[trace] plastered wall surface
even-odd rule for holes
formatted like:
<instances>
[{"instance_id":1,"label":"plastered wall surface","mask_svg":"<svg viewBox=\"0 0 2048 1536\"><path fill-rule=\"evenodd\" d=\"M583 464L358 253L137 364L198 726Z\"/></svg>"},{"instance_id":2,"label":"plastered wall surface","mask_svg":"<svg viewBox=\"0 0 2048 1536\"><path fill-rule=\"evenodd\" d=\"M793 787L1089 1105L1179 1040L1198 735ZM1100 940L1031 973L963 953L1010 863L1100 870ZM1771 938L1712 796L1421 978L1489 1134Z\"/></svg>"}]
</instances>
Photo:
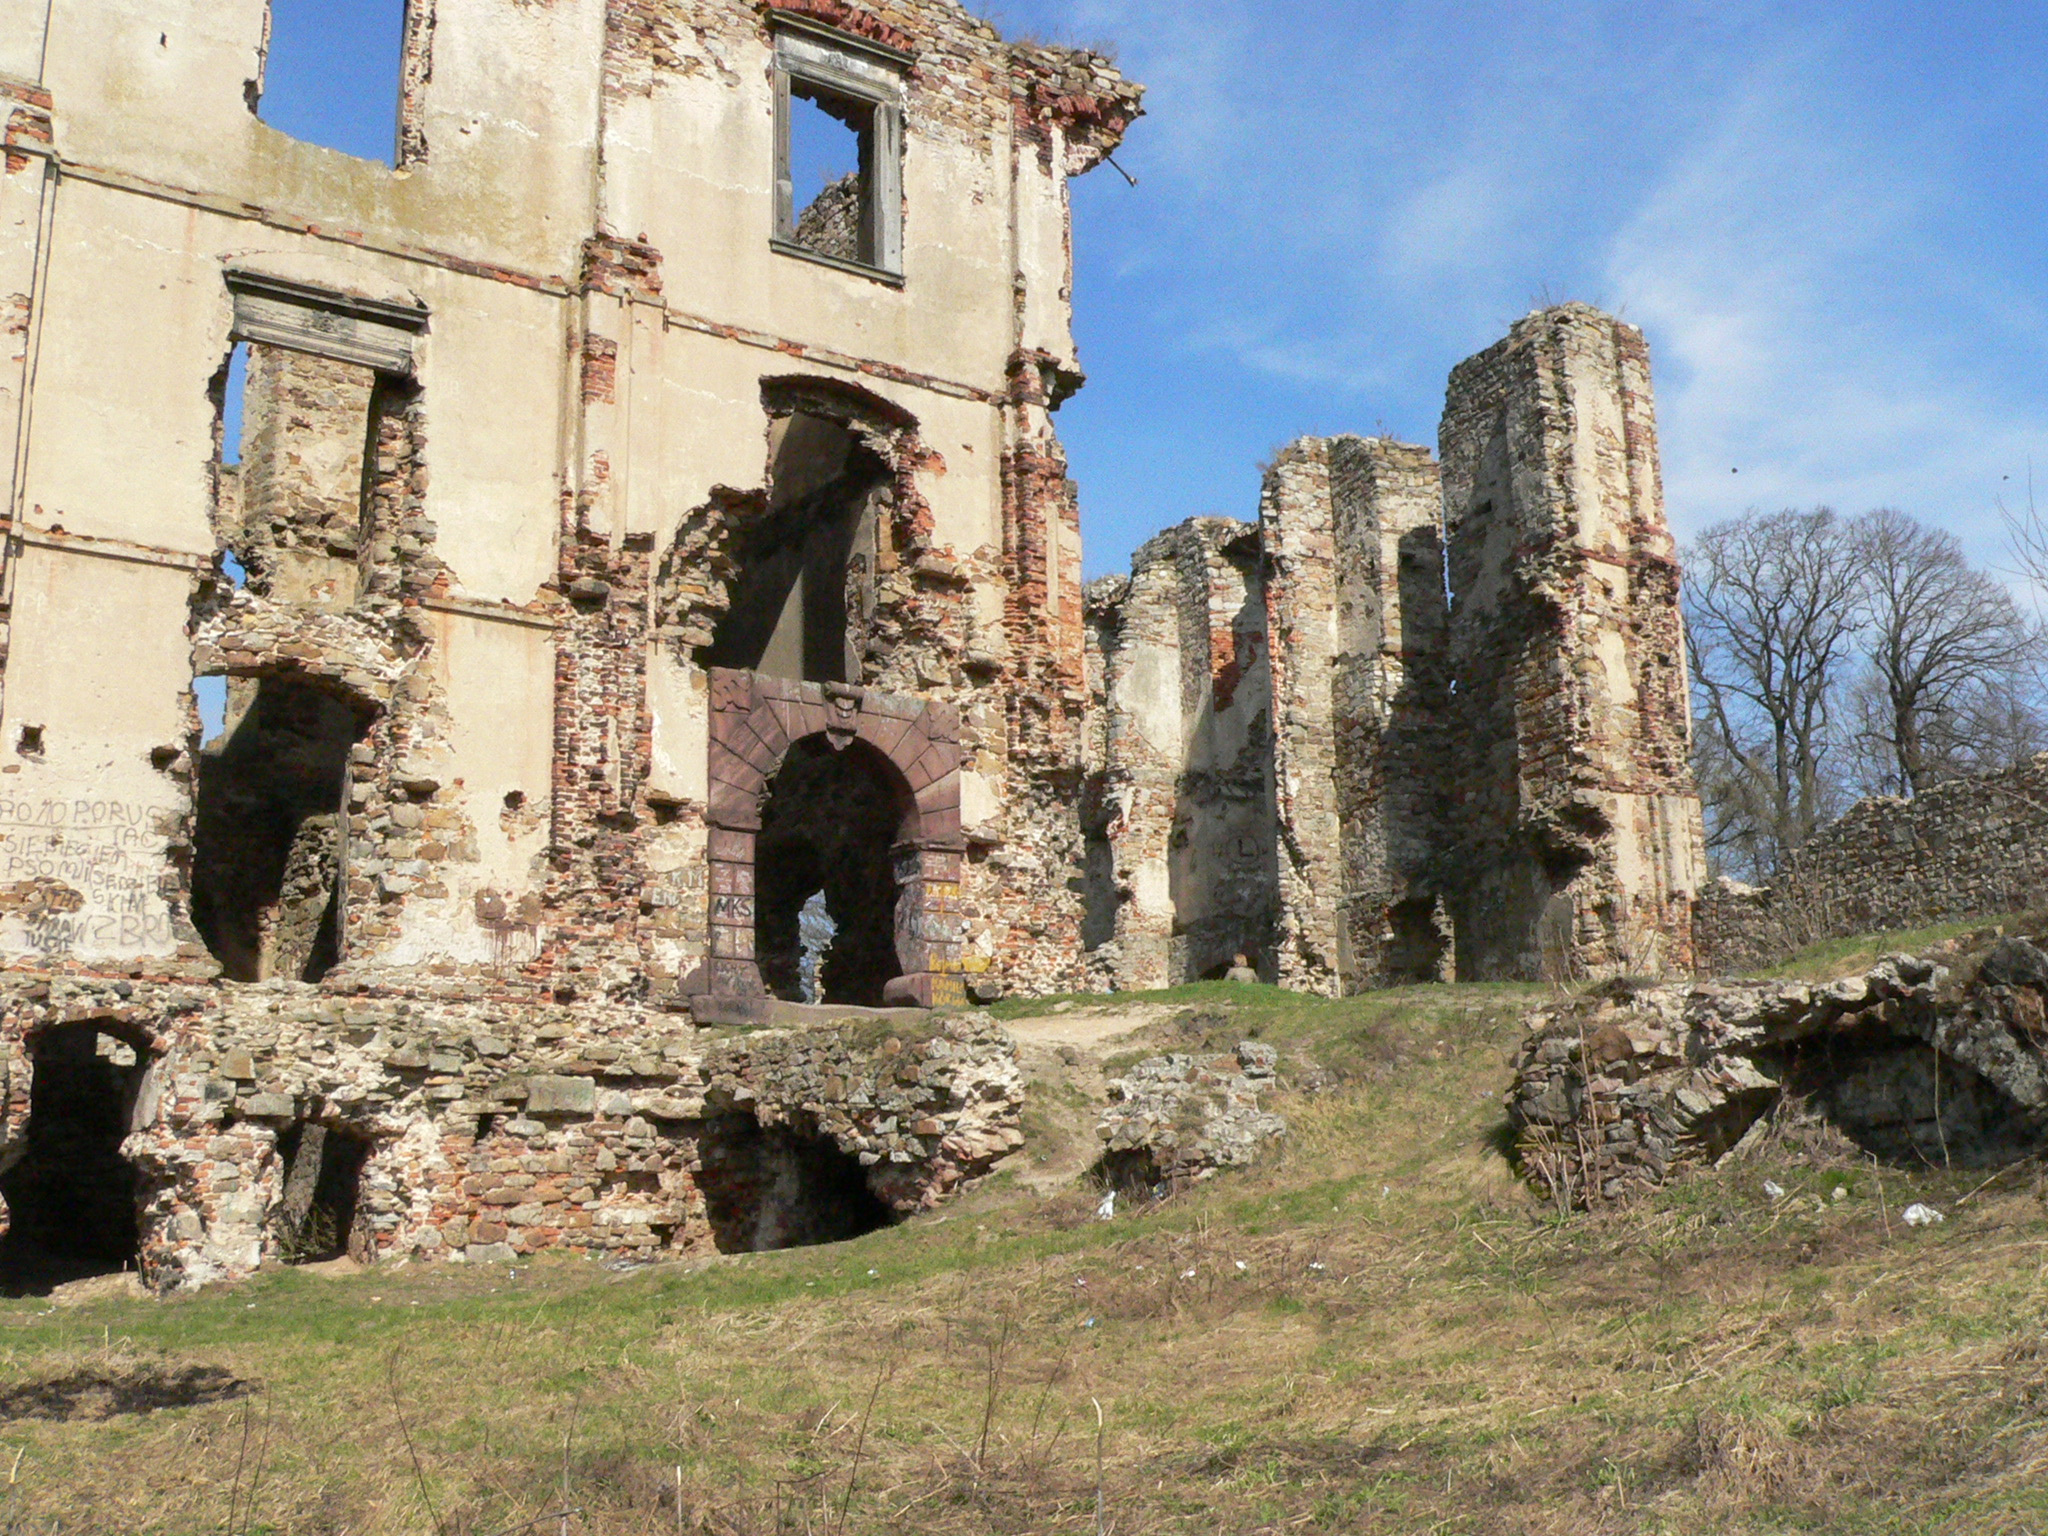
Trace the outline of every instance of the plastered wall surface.
<instances>
[{"instance_id":1,"label":"plastered wall surface","mask_svg":"<svg viewBox=\"0 0 2048 1536\"><path fill-rule=\"evenodd\" d=\"M903 897L895 937L919 1001L1080 984L1082 834L1077 799L1087 702L1078 509L1052 415L1082 381L1071 333L1069 180L1115 150L1142 94L1094 54L1009 41L952 1L415 0L404 18L398 131L386 163L293 141L262 120L270 32L264 0L11 0L0 14L0 423L8 488L0 768L0 961L31 1005L52 975L129 990L106 1038L153 1083L192 1042L167 1016L218 1018L222 1048L333 1037L343 996L497 996L522 1020L558 1008L562 1038L689 1028L711 986L714 933L751 944L752 891L713 891L715 871L747 871L718 840L711 658L782 501L778 447L796 420L845 437L872 473L843 608L847 675L763 689L876 722L914 711L938 756L901 764L923 840L883 854ZM269 1218L309 1116L404 1161L465 1224L403 1245L444 1254L479 1220L495 1246L608 1246L622 1218L550 1216L538 1237L481 1218L474 1179L445 1178L432 1119L467 1101L429 1087L399 1111L337 1083L323 1100L268 1094L276 1138L252 1137L219 1200L194 1184L208 1096L148 1095L151 1273L182 1284L284 1252ZM902 125L900 266L829 263L776 247L778 52L792 37L892 79ZM9 1024L26 1086L66 1020L29 1008ZM17 1123L0 1167L38 1166L33 1133ZM823 1123L770 1095L749 1124ZM686 1158L660 1176L685 1205L700 1185ZM233 1006L247 985L284 989L258 1013ZM467 1130L483 1145L500 1110L477 1102ZM885 1164L924 1160L937 1141L888 1148ZM779 765L761 763L754 792L770 811Z\"/></svg>"}]
</instances>

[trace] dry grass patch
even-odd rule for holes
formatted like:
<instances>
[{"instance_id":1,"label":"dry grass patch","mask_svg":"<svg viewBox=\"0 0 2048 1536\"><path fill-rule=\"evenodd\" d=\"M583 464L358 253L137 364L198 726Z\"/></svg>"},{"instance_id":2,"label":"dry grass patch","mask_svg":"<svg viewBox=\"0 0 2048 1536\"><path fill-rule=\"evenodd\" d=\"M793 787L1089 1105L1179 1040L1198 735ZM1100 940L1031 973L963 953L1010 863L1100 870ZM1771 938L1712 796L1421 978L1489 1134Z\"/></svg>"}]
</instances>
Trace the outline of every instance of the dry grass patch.
<instances>
[{"instance_id":1,"label":"dry grass patch","mask_svg":"<svg viewBox=\"0 0 2048 1536\"><path fill-rule=\"evenodd\" d=\"M94 1422L21 1418L4 1425L0 1531L479 1536L523 1528L582 1536L956 1533L1609 1532L2039 1532L2048 1527L2048 1213L2033 1169L1985 1183L1931 1170L1881 1172L1789 1132L1737 1168L1691 1176L1640 1206L1563 1223L1527 1196L1500 1154L1504 1063L1525 994L1468 988L1337 1005L1210 989L1175 1004L1213 1015L1199 1048L1256 1031L1282 1048L1291 1137L1269 1164L1104 1224L1081 1188L1047 1197L991 1186L934 1217L837 1247L623 1277L571 1261L500 1271L408 1270L326 1278L289 1274L174 1303L0 1304L0 1392L53 1379L120 1344L169 1368L209 1367L251 1385L252 1396ZM1897 1215L1915 1197L1949 1212L1942 1228L1908 1232ZM1170 1013L1154 1038L1167 1045L1185 1023Z\"/></svg>"}]
</instances>

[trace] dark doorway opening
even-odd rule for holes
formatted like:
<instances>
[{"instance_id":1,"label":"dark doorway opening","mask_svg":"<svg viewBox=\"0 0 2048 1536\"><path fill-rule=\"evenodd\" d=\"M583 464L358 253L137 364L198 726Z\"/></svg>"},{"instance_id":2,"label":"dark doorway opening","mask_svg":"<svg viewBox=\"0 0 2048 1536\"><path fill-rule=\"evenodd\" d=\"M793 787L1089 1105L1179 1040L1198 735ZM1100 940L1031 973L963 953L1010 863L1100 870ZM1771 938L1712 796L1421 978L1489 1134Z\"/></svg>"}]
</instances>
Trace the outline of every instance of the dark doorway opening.
<instances>
[{"instance_id":1,"label":"dark doorway opening","mask_svg":"<svg viewBox=\"0 0 2048 1536\"><path fill-rule=\"evenodd\" d=\"M41 1288L133 1267L138 1257L140 1182L137 1171L120 1153L130 1129L148 1059L139 1044L88 1023L55 1027L34 1038L29 1048L33 1077L25 1142L19 1158L0 1177L11 1223L0 1243L0 1285L11 1291Z\"/></svg>"},{"instance_id":2,"label":"dark doorway opening","mask_svg":"<svg viewBox=\"0 0 2048 1536\"><path fill-rule=\"evenodd\" d=\"M192 919L229 979L254 982L275 977L316 982L339 962L350 751L372 724L370 711L301 679L274 677L230 682L225 734L200 754L192 893Z\"/></svg>"},{"instance_id":3,"label":"dark doorway opening","mask_svg":"<svg viewBox=\"0 0 2048 1536\"><path fill-rule=\"evenodd\" d=\"M859 1160L808 1124L764 1128L750 1115L736 1114L705 1122L699 1143L699 1181L715 1246L722 1253L765 1252L846 1241L894 1224L898 1217L870 1188Z\"/></svg>"},{"instance_id":4,"label":"dark doorway opening","mask_svg":"<svg viewBox=\"0 0 2048 1536\"><path fill-rule=\"evenodd\" d=\"M1971 1068L1930 1048L1924 1041L1875 1023L1812 1043L1795 1055L1783 1076L1789 1095L1808 1097L1855 1145L1885 1161L1911 1166L1982 1168L1999 1167L2040 1155L2048 1146L2040 1122Z\"/></svg>"},{"instance_id":5,"label":"dark doorway opening","mask_svg":"<svg viewBox=\"0 0 2048 1536\"><path fill-rule=\"evenodd\" d=\"M1389 938L1384 968L1387 980L1393 984L1425 984L1445 981L1454 951L1455 934L1448 912L1441 901L1431 898L1417 898L1394 905L1388 915Z\"/></svg>"},{"instance_id":6,"label":"dark doorway opening","mask_svg":"<svg viewBox=\"0 0 2048 1536\"><path fill-rule=\"evenodd\" d=\"M366 1233L358 1233L357 1210L363 1169L373 1147L367 1139L346 1130L300 1121L279 1136L278 1153L285 1170L284 1195L273 1223L280 1255L286 1264L318 1263L347 1256L366 1261L375 1255Z\"/></svg>"},{"instance_id":7,"label":"dark doorway opening","mask_svg":"<svg viewBox=\"0 0 2048 1536\"><path fill-rule=\"evenodd\" d=\"M767 515L747 529L736 552L740 575L732 582L730 605L702 659L706 666L755 671L774 677L818 682L859 681L868 619L872 616L878 526L892 477L885 462L845 426L822 417L801 413L777 419L771 431L771 497Z\"/></svg>"},{"instance_id":8,"label":"dark doorway opening","mask_svg":"<svg viewBox=\"0 0 2048 1536\"><path fill-rule=\"evenodd\" d=\"M887 984L903 974L896 941L897 908L901 896L893 853L915 804L899 775L882 755L858 740L839 750L825 737L811 737L792 746L765 802L756 854L756 957L770 994L787 1001L880 1007ZM820 893L831 932L819 950L823 924L810 924L813 964L807 966L804 911Z\"/></svg>"}]
</instances>

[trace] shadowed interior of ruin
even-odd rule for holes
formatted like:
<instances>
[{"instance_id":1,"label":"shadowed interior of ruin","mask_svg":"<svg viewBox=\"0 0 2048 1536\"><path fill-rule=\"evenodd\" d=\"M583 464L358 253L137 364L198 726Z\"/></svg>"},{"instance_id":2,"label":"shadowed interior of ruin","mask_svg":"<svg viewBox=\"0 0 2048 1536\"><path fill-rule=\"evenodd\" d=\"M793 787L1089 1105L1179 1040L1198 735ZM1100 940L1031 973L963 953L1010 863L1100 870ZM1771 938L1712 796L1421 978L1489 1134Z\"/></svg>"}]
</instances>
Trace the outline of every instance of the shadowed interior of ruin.
<instances>
[{"instance_id":1,"label":"shadowed interior of ruin","mask_svg":"<svg viewBox=\"0 0 2048 1536\"><path fill-rule=\"evenodd\" d=\"M1811 1044L1788 1066L1787 1092L1809 1097L1825 1116L1858 1146L1890 1163L1937 1167L2001 1167L2048 1151L2048 1130L1976 1072L1913 1037L1873 1024Z\"/></svg>"},{"instance_id":2,"label":"shadowed interior of ruin","mask_svg":"<svg viewBox=\"0 0 2048 1536\"><path fill-rule=\"evenodd\" d=\"M275 977L318 981L339 959L340 885L343 872L349 752L371 724L366 710L299 679L273 677L230 685L227 733L200 754L192 893L192 920L231 980L256 981Z\"/></svg>"},{"instance_id":3,"label":"shadowed interior of ruin","mask_svg":"<svg viewBox=\"0 0 2048 1536\"><path fill-rule=\"evenodd\" d=\"M895 940L899 892L893 851L913 805L893 766L871 747L857 740L839 751L823 736L797 742L772 784L764 806L756 856L756 954L764 982L773 995L786 1001L805 1002L801 913L808 902L820 891L836 929L817 969L815 988L821 1001L831 1004L873 1007L882 1005L885 986L903 973Z\"/></svg>"},{"instance_id":4,"label":"shadowed interior of ruin","mask_svg":"<svg viewBox=\"0 0 2048 1536\"><path fill-rule=\"evenodd\" d=\"M748 529L736 552L740 573L732 584L730 605L703 657L704 665L762 672L769 676L818 682L859 681L866 619L872 609L878 501L890 478L887 466L843 425L817 416L800 413L777 419L771 433L772 493L767 514Z\"/></svg>"},{"instance_id":5,"label":"shadowed interior of ruin","mask_svg":"<svg viewBox=\"0 0 2048 1536\"><path fill-rule=\"evenodd\" d=\"M807 1124L764 1128L750 1115L733 1113L705 1123L699 1146L701 1166L698 1179L715 1245L720 1253L764 1252L845 1241L896 1223L895 1213L871 1191L859 1160Z\"/></svg>"},{"instance_id":6,"label":"shadowed interior of ruin","mask_svg":"<svg viewBox=\"0 0 2048 1536\"><path fill-rule=\"evenodd\" d=\"M349 1255L366 1256L365 1245L356 1241L356 1212L363 1168L372 1149L369 1141L342 1129L301 1121L279 1136L278 1153L285 1171L283 1196L274 1221L281 1256L288 1264L321 1262Z\"/></svg>"},{"instance_id":7,"label":"shadowed interior of ruin","mask_svg":"<svg viewBox=\"0 0 2048 1536\"><path fill-rule=\"evenodd\" d=\"M19 1158L0 1178L11 1224L0 1242L0 1287L32 1289L132 1267L138 1255L138 1174L119 1152L128 1133L147 1060L136 1046L89 1023L56 1027L39 1036L30 1047L33 1081L26 1139Z\"/></svg>"}]
</instances>

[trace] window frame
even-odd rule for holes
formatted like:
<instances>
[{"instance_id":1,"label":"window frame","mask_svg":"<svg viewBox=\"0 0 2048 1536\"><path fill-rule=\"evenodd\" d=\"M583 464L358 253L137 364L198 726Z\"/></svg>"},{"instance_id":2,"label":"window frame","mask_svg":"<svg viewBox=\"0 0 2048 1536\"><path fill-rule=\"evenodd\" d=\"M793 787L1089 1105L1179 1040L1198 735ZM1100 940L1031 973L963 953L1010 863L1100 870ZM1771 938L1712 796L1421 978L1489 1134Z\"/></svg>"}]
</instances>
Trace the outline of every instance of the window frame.
<instances>
[{"instance_id":1,"label":"window frame","mask_svg":"<svg viewBox=\"0 0 2048 1536\"><path fill-rule=\"evenodd\" d=\"M905 103L912 58L896 50L792 17L780 19L773 32L775 227L770 242L774 251L899 286L903 285ZM863 231L869 233L871 260L848 260L800 245L795 238L800 212L796 207L791 155L792 86L799 81L812 89L852 100L873 110L872 127L862 170L866 196L862 212Z\"/></svg>"}]
</instances>

